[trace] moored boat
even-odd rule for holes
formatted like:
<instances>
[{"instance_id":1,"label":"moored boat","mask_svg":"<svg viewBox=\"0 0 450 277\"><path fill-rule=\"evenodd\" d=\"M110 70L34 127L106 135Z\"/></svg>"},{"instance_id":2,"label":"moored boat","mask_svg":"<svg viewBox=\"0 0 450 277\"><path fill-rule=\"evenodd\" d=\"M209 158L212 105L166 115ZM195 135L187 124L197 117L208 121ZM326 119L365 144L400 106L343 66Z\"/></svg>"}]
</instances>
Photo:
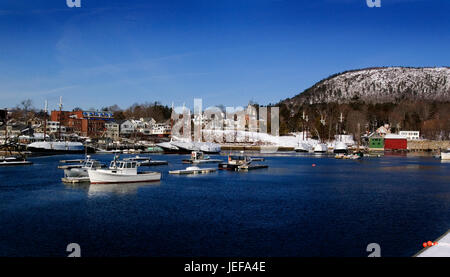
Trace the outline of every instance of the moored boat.
<instances>
[{"instance_id":1,"label":"moored boat","mask_svg":"<svg viewBox=\"0 0 450 277\"><path fill-rule=\"evenodd\" d=\"M311 150L311 146L309 144L301 142L302 143L299 143L297 147L295 147L294 151L301 153L307 153Z\"/></svg>"},{"instance_id":2,"label":"moored boat","mask_svg":"<svg viewBox=\"0 0 450 277\"><path fill-rule=\"evenodd\" d=\"M88 155L85 161L81 166L77 166L66 168L64 171L65 178L84 177L89 177L88 170L91 169L93 170L98 169L103 167L103 165L98 161L91 159Z\"/></svg>"},{"instance_id":3,"label":"moored boat","mask_svg":"<svg viewBox=\"0 0 450 277\"><path fill-rule=\"evenodd\" d=\"M448 148L447 151L445 151L441 152L441 155L440 156L442 160L450 160L450 151Z\"/></svg>"},{"instance_id":4,"label":"moored boat","mask_svg":"<svg viewBox=\"0 0 450 277\"><path fill-rule=\"evenodd\" d=\"M348 153L348 149L347 145L343 142L341 141L337 141L334 146L333 153L338 154L346 154Z\"/></svg>"},{"instance_id":5,"label":"moored boat","mask_svg":"<svg viewBox=\"0 0 450 277\"><path fill-rule=\"evenodd\" d=\"M169 171L169 174L198 174L211 173L216 171L216 169L214 168L200 168L196 166L187 167L187 168L183 170L175 170Z\"/></svg>"},{"instance_id":6,"label":"moored boat","mask_svg":"<svg viewBox=\"0 0 450 277\"><path fill-rule=\"evenodd\" d=\"M22 157L14 156L9 156L7 157L0 157L0 166L10 166L27 165L31 165L34 164L30 161L29 161Z\"/></svg>"},{"instance_id":7,"label":"moored boat","mask_svg":"<svg viewBox=\"0 0 450 277\"><path fill-rule=\"evenodd\" d=\"M314 146L314 152L317 153L326 153L328 150L328 148L326 144L324 143L319 143Z\"/></svg>"},{"instance_id":8,"label":"moored boat","mask_svg":"<svg viewBox=\"0 0 450 277\"><path fill-rule=\"evenodd\" d=\"M43 141L41 142L33 142L27 146L27 150L32 152L33 154L42 155L70 154L82 154L86 152L92 153L96 151L88 146L86 150L85 147L81 142L61 141Z\"/></svg>"},{"instance_id":9,"label":"moored boat","mask_svg":"<svg viewBox=\"0 0 450 277\"><path fill-rule=\"evenodd\" d=\"M205 156L203 152L199 151L194 151L191 153L191 157L190 159L186 159L181 162L186 163L191 163L195 164L204 163L217 163L222 162L222 160L216 159L212 159L208 156Z\"/></svg>"},{"instance_id":10,"label":"moored boat","mask_svg":"<svg viewBox=\"0 0 450 277\"><path fill-rule=\"evenodd\" d=\"M88 172L91 184L118 184L127 183L150 182L159 181L161 178L161 173L157 172L138 172L138 163L134 161L119 161L115 158L111 163L110 169L99 169L95 170L89 169Z\"/></svg>"}]
</instances>

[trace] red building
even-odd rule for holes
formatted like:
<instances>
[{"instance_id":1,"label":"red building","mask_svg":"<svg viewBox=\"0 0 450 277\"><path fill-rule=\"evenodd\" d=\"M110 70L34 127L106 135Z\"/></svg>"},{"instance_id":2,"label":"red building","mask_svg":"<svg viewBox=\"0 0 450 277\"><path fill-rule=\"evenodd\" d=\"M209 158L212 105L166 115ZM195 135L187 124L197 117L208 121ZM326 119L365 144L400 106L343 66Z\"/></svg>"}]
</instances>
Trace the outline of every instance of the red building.
<instances>
[{"instance_id":1,"label":"red building","mask_svg":"<svg viewBox=\"0 0 450 277\"><path fill-rule=\"evenodd\" d=\"M105 123L114 119L112 112L100 112L78 111L51 111L51 120L61 122L61 125L65 126L68 132L72 132L77 134L81 136L92 137L98 137L102 136L105 131Z\"/></svg>"},{"instance_id":2,"label":"red building","mask_svg":"<svg viewBox=\"0 0 450 277\"><path fill-rule=\"evenodd\" d=\"M394 134L389 134L384 137L384 149L387 150L407 150L407 139L406 137Z\"/></svg>"}]
</instances>

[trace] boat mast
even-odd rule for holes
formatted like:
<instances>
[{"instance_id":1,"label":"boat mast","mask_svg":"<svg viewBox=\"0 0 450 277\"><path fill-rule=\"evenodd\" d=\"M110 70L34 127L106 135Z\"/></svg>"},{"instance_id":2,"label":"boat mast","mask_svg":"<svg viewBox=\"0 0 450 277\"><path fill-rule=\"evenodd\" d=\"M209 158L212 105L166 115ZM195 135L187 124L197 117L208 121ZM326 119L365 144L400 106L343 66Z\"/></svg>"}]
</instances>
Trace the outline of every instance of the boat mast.
<instances>
[{"instance_id":1,"label":"boat mast","mask_svg":"<svg viewBox=\"0 0 450 277\"><path fill-rule=\"evenodd\" d=\"M62 109L63 104L62 103L62 96L60 96L59 109L59 122L58 135L60 141L61 139L61 125Z\"/></svg>"},{"instance_id":2,"label":"boat mast","mask_svg":"<svg viewBox=\"0 0 450 277\"><path fill-rule=\"evenodd\" d=\"M302 139L304 142L305 138L305 133L304 135L305 131L304 125L305 117L305 113L303 110L302 119L302 133L303 139Z\"/></svg>"},{"instance_id":3,"label":"boat mast","mask_svg":"<svg viewBox=\"0 0 450 277\"><path fill-rule=\"evenodd\" d=\"M174 104L172 101L171 111L171 115L170 122L171 126L170 133L170 140L172 141L173 134L172 129L173 131L173 123L174 119L173 119L175 115L174 112Z\"/></svg>"},{"instance_id":4,"label":"boat mast","mask_svg":"<svg viewBox=\"0 0 450 277\"><path fill-rule=\"evenodd\" d=\"M44 143L46 140L46 136L47 120L47 114L48 104L47 100L45 100L44 111Z\"/></svg>"}]
</instances>

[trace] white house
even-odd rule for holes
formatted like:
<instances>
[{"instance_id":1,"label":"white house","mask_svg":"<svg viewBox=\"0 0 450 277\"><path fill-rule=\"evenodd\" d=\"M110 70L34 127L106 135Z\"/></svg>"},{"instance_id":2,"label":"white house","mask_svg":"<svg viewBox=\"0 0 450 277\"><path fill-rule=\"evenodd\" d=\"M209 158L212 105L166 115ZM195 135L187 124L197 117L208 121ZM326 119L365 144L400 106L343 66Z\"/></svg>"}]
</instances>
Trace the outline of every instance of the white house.
<instances>
[{"instance_id":1,"label":"white house","mask_svg":"<svg viewBox=\"0 0 450 277\"><path fill-rule=\"evenodd\" d=\"M58 133L60 129L62 134L66 132L66 127L61 125L61 129L60 126L60 122L58 121L48 121L47 124L47 132L52 133Z\"/></svg>"},{"instance_id":2,"label":"white house","mask_svg":"<svg viewBox=\"0 0 450 277\"><path fill-rule=\"evenodd\" d=\"M419 140L420 138L420 131L401 131L400 130L399 135L403 136L407 138L407 140Z\"/></svg>"},{"instance_id":3,"label":"white house","mask_svg":"<svg viewBox=\"0 0 450 277\"><path fill-rule=\"evenodd\" d=\"M125 120L120 126L120 134L123 134L128 135L134 133L136 129L136 125L134 121L135 120Z\"/></svg>"}]
</instances>

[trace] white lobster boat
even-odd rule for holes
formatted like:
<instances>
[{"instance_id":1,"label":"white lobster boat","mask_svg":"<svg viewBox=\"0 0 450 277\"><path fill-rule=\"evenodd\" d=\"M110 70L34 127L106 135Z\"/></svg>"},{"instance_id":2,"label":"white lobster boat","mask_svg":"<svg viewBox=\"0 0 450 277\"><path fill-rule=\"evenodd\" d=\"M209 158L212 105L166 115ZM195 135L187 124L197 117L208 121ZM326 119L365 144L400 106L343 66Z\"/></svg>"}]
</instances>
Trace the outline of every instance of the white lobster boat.
<instances>
[{"instance_id":1,"label":"white lobster boat","mask_svg":"<svg viewBox=\"0 0 450 277\"><path fill-rule=\"evenodd\" d=\"M450 150L448 150L444 152L441 152L441 156L440 154L442 160L450 160Z\"/></svg>"},{"instance_id":2,"label":"white lobster boat","mask_svg":"<svg viewBox=\"0 0 450 277\"><path fill-rule=\"evenodd\" d=\"M111 163L109 169L89 169L88 172L91 184L112 184L131 183L150 182L159 181L161 178L161 173L157 172L138 172L138 163L135 161L119 161L115 158Z\"/></svg>"},{"instance_id":3,"label":"white lobster boat","mask_svg":"<svg viewBox=\"0 0 450 277\"><path fill-rule=\"evenodd\" d=\"M314 146L314 152L317 153L326 153L328 150L327 144L323 143L319 143Z\"/></svg>"}]
</instances>

